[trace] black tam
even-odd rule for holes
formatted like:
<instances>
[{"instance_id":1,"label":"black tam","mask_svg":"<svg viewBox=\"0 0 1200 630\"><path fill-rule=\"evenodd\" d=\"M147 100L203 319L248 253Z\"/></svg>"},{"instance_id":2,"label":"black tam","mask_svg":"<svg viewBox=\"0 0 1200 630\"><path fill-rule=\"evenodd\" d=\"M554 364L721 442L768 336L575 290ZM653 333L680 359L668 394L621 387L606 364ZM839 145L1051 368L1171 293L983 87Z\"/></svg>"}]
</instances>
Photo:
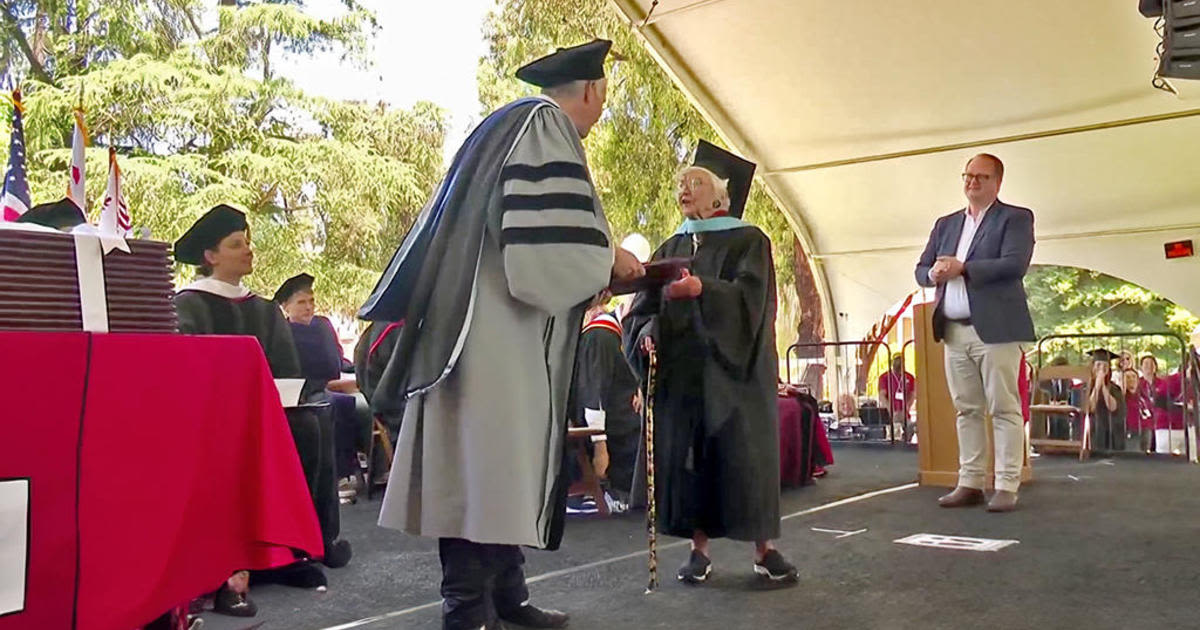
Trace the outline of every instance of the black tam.
<instances>
[{"instance_id":1,"label":"black tam","mask_svg":"<svg viewBox=\"0 0 1200 630\"><path fill-rule=\"evenodd\" d=\"M604 78L604 62L613 42L607 40L597 39L588 43L567 48L559 48L556 52L533 61L517 70L516 77L525 82L540 87L551 87L579 80L596 80Z\"/></svg>"},{"instance_id":2,"label":"black tam","mask_svg":"<svg viewBox=\"0 0 1200 630\"><path fill-rule=\"evenodd\" d=\"M299 291L312 291L314 281L314 277L306 273L302 273L284 281L275 293L272 299L277 303L282 304Z\"/></svg>"},{"instance_id":3,"label":"black tam","mask_svg":"<svg viewBox=\"0 0 1200 630\"><path fill-rule=\"evenodd\" d=\"M183 236L174 244L174 254L177 261L197 266L204 265L204 251L215 248L226 237L235 232L247 230L247 223L244 213L227 205L221 204L211 209L193 224Z\"/></svg>"},{"instance_id":4,"label":"black tam","mask_svg":"<svg viewBox=\"0 0 1200 630\"><path fill-rule=\"evenodd\" d=\"M18 218L16 222L32 223L61 230L68 230L77 225L86 223L86 218L80 208L70 198L64 198L58 201L36 205Z\"/></svg>"},{"instance_id":5,"label":"black tam","mask_svg":"<svg viewBox=\"0 0 1200 630\"><path fill-rule=\"evenodd\" d=\"M728 181L727 186L730 199L730 216L741 218L748 198L756 164L701 139L696 149L692 165L706 169L719 177Z\"/></svg>"}]
</instances>

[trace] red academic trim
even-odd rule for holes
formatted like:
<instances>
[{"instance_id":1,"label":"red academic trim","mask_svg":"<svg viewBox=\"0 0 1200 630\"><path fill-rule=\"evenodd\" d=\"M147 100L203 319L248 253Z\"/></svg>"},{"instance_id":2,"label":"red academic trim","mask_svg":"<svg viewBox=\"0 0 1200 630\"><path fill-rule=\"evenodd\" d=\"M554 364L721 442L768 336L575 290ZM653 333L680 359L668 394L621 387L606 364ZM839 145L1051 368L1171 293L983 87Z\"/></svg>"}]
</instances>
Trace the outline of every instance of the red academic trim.
<instances>
[{"instance_id":1,"label":"red academic trim","mask_svg":"<svg viewBox=\"0 0 1200 630\"><path fill-rule=\"evenodd\" d=\"M402 321L390 323L386 326L382 333L377 337L371 345L368 352L368 356L373 356L386 337L394 330L403 326L405 321Z\"/></svg>"},{"instance_id":2,"label":"red academic trim","mask_svg":"<svg viewBox=\"0 0 1200 630\"><path fill-rule=\"evenodd\" d=\"M581 331L585 333L591 330L598 329L603 329L608 330L619 336L623 336L623 331L622 327L618 321L610 315L603 314L588 322Z\"/></svg>"}]
</instances>

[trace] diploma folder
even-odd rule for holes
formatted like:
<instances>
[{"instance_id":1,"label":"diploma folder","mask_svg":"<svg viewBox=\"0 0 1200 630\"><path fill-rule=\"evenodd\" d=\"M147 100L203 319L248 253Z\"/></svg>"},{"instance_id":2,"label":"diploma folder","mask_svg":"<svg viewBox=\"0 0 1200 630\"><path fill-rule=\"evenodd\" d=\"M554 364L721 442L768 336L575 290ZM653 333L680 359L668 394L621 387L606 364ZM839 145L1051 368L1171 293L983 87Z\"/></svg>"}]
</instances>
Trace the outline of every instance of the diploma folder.
<instances>
[{"instance_id":1,"label":"diploma folder","mask_svg":"<svg viewBox=\"0 0 1200 630\"><path fill-rule=\"evenodd\" d=\"M663 259L644 264L645 273L643 277L627 282L615 282L609 287L613 295L619 295L639 292L644 290L655 289L679 279L681 270L690 268L693 259L689 257L677 257Z\"/></svg>"}]
</instances>

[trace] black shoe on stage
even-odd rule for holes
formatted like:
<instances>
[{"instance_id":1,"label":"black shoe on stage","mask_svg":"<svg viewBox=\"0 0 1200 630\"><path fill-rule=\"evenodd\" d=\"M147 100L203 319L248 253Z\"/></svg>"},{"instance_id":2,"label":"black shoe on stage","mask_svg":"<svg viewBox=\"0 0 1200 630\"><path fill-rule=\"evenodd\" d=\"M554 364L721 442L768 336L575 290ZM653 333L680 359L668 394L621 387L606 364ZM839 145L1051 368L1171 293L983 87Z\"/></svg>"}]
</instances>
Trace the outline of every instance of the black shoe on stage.
<instances>
[{"instance_id":1,"label":"black shoe on stage","mask_svg":"<svg viewBox=\"0 0 1200 630\"><path fill-rule=\"evenodd\" d=\"M790 563L776 549L770 549L761 560L754 562L754 572L761 577L776 583L793 583L798 581L798 572L795 566Z\"/></svg>"},{"instance_id":2,"label":"black shoe on stage","mask_svg":"<svg viewBox=\"0 0 1200 630\"><path fill-rule=\"evenodd\" d=\"M498 615L503 621L520 626L530 628L566 628L570 617L565 613L559 611L539 608L529 604L525 604L511 612ZM496 627L504 627L497 625Z\"/></svg>"},{"instance_id":3,"label":"black shoe on stage","mask_svg":"<svg viewBox=\"0 0 1200 630\"><path fill-rule=\"evenodd\" d=\"M298 588L314 589L327 586L327 579L320 565L314 562L306 560L302 560L286 566L278 568L251 572L251 584L272 583Z\"/></svg>"},{"instance_id":4,"label":"black shoe on stage","mask_svg":"<svg viewBox=\"0 0 1200 630\"><path fill-rule=\"evenodd\" d=\"M324 551L324 557L322 562L325 566L335 569L345 567L350 561L352 557L352 551L350 543L346 540L342 539L338 539L327 545Z\"/></svg>"},{"instance_id":5,"label":"black shoe on stage","mask_svg":"<svg viewBox=\"0 0 1200 630\"><path fill-rule=\"evenodd\" d=\"M254 617L257 612L257 606L244 594L235 592L226 585L222 585L215 595L213 611L219 614L238 617Z\"/></svg>"},{"instance_id":6,"label":"black shoe on stage","mask_svg":"<svg viewBox=\"0 0 1200 630\"><path fill-rule=\"evenodd\" d=\"M677 575L678 580L688 584L700 584L706 581L710 575L712 570L712 563L706 556L698 551L692 550L688 561L679 568Z\"/></svg>"}]
</instances>

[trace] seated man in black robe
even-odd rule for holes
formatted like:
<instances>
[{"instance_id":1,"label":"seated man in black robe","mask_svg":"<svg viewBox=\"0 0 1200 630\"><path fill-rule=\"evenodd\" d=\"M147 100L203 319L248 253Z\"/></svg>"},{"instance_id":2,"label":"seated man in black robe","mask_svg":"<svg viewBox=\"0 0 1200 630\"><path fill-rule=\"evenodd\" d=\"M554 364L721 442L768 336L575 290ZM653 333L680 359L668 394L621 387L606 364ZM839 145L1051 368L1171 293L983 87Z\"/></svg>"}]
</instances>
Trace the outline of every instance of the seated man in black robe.
<instances>
[{"instance_id":1,"label":"seated man in black robe","mask_svg":"<svg viewBox=\"0 0 1200 630\"><path fill-rule=\"evenodd\" d=\"M780 535L779 491L780 479L776 390L778 367L774 329L776 303L775 280L770 241L761 230L740 220L749 191L755 165L702 141L693 164L681 173L677 197L686 221L653 255L653 260L691 256L691 271L664 287L639 291L624 321L626 348L631 364L643 368L648 352L657 351L658 373L653 403L656 418L654 441L658 527L664 534L692 538L692 553L677 575L682 582L694 584L705 582L711 572L709 538L724 537L755 542L755 573L770 582L793 583L798 572L770 542Z\"/></svg>"},{"instance_id":2,"label":"seated man in black robe","mask_svg":"<svg viewBox=\"0 0 1200 630\"><path fill-rule=\"evenodd\" d=\"M241 285L241 279L253 271L253 255L244 213L225 205L218 205L203 216L174 244L176 261L199 267L199 279L179 291L175 298L180 332L187 334L250 335L258 339L274 378L300 378L302 370L289 328L280 311L273 303L254 294ZM286 414L314 504L324 540L325 565L333 567L344 566L350 559L351 551L347 542L337 539L340 521L332 458L331 422L328 416L309 409L288 409ZM238 616L253 616L257 608L246 597L248 576L236 575L218 591L215 607L216 612ZM277 581L300 587L325 586L326 580L320 566L302 560L283 570L255 573L254 580Z\"/></svg>"}]
</instances>

